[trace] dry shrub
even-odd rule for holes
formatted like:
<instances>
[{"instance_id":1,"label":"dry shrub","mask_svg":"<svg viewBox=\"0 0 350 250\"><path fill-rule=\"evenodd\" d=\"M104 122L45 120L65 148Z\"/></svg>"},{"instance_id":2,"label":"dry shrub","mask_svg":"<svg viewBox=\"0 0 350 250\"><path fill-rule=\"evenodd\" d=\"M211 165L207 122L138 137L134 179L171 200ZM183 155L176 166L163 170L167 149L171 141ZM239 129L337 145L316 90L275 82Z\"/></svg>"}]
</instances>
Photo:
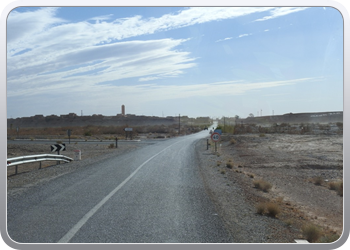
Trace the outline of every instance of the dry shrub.
<instances>
[{"instance_id":1,"label":"dry shrub","mask_svg":"<svg viewBox=\"0 0 350 250\"><path fill-rule=\"evenodd\" d=\"M293 225L294 224L294 220L293 219L289 219L285 221L286 225L289 227Z\"/></svg>"},{"instance_id":2,"label":"dry shrub","mask_svg":"<svg viewBox=\"0 0 350 250\"><path fill-rule=\"evenodd\" d=\"M233 167L233 163L231 162L227 162L226 165L227 168L232 169Z\"/></svg>"},{"instance_id":3,"label":"dry shrub","mask_svg":"<svg viewBox=\"0 0 350 250\"><path fill-rule=\"evenodd\" d=\"M248 173L247 172L247 176L251 177L249 178L254 178L255 177L254 174Z\"/></svg>"},{"instance_id":4,"label":"dry shrub","mask_svg":"<svg viewBox=\"0 0 350 250\"><path fill-rule=\"evenodd\" d=\"M343 181L339 181L337 182L330 182L328 185L330 190L334 190L336 191L338 195L343 196Z\"/></svg>"},{"instance_id":5,"label":"dry shrub","mask_svg":"<svg viewBox=\"0 0 350 250\"><path fill-rule=\"evenodd\" d=\"M320 238L322 233L319 227L316 226L312 224L307 224L309 225L304 225L302 228L302 232L305 238L310 242L315 242Z\"/></svg>"},{"instance_id":6,"label":"dry shrub","mask_svg":"<svg viewBox=\"0 0 350 250\"><path fill-rule=\"evenodd\" d=\"M270 183L263 180L255 180L253 183L255 188L259 189L265 192L268 192L272 187L272 185Z\"/></svg>"},{"instance_id":7,"label":"dry shrub","mask_svg":"<svg viewBox=\"0 0 350 250\"><path fill-rule=\"evenodd\" d=\"M330 190L337 190L340 183L341 182L330 182L328 185Z\"/></svg>"},{"instance_id":8,"label":"dry shrub","mask_svg":"<svg viewBox=\"0 0 350 250\"><path fill-rule=\"evenodd\" d=\"M268 215L272 217L276 217L281 211L279 206L277 204L270 202L266 204L266 208Z\"/></svg>"},{"instance_id":9,"label":"dry shrub","mask_svg":"<svg viewBox=\"0 0 350 250\"><path fill-rule=\"evenodd\" d=\"M261 202L256 205L256 209L257 213L262 215L263 214L266 212L267 215L275 218L281 211L280 207L276 204L271 202L263 203L265 202Z\"/></svg>"},{"instance_id":10,"label":"dry shrub","mask_svg":"<svg viewBox=\"0 0 350 250\"><path fill-rule=\"evenodd\" d=\"M258 214L262 215L265 211L265 203L258 203L256 207L256 210Z\"/></svg>"},{"instance_id":11,"label":"dry shrub","mask_svg":"<svg viewBox=\"0 0 350 250\"><path fill-rule=\"evenodd\" d=\"M343 182L342 180L337 190L337 194L341 196L342 198L343 194Z\"/></svg>"},{"instance_id":12,"label":"dry shrub","mask_svg":"<svg viewBox=\"0 0 350 250\"><path fill-rule=\"evenodd\" d=\"M230 141L230 144L236 144L236 140L232 138Z\"/></svg>"},{"instance_id":13,"label":"dry shrub","mask_svg":"<svg viewBox=\"0 0 350 250\"><path fill-rule=\"evenodd\" d=\"M315 185L322 185L324 181L323 178L318 176L319 177L315 177L313 180Z\"/></svg>"}]
</instances>

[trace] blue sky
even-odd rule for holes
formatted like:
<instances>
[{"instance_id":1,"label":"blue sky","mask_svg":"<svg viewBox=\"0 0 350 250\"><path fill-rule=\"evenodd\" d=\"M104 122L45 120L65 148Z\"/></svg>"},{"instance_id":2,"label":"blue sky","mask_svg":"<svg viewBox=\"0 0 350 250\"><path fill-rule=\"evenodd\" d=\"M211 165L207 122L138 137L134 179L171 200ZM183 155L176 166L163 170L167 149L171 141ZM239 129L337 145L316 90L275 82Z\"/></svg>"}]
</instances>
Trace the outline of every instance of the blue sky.
<instances>
[{"instance_id":1,"label":"blue sky","mask_svg":"<svg viewBox=\"0 0 350 250\"><path fill-rule=\"evenodd\" d=\"M177 115L223 117L248 116L251 112L254 116L304 112L343 111L343 20L340 12L332 8L315 7L305 8L256 7L236 8L203 7L199 8L159 7L81 7L39 8L16 8L9 14L7 24L7 118L32 116L37 114L56 115L72 113L88 115L99 114L110 116L120 113L122 104L126 105L126 113L140 115L171 116Z\"/></svg>"}]
</instances>

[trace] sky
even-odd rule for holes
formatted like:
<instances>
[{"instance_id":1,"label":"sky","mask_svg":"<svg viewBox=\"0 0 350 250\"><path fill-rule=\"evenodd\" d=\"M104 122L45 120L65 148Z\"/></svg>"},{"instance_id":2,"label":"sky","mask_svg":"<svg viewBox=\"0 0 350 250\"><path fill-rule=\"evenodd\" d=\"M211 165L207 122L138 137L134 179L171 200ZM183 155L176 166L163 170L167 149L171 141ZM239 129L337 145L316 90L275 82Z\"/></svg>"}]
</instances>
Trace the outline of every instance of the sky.
<instances>
[{"instance_id":1,"label":"sky","mask_svg":"<svg viewBox=\"0 0 350 250\"><path fill-rule=\"evenodd\" d=\"M191 117L209 116L214 118L223 116L230 117L238 116L244 118L249 116L280 115L287 113L343 111L343 21L341 13L334 8L324 7L169 7L67 7L53 8L21 7L11 11L7 20L7 118L27 117L37 115L59 115L71 113L87 115L99 114L113 116L121 113L121 105L125 105L126 113L162 117L184 115Z\"/></svg>"}]
</instances>

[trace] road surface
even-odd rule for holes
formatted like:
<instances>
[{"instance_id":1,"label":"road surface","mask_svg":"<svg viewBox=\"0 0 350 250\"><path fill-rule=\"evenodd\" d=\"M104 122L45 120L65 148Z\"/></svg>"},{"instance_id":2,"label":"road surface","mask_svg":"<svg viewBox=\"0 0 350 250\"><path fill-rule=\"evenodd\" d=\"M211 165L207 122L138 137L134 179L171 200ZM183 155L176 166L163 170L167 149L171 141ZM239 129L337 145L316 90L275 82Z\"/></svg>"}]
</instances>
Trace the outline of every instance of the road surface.
<instances>
[{"instance_id":1,"label":"road surface","mask_svg":"<svg viewBox=\"0 0 350 250\"><path fill-rule=\"evenodd\" d=\"M48 182L32 188L22 195L8 198L7 224L9 236L16 242L27 243L210 243L216 243L233 242L233 239L226 230L211 201L206 193L201 179L194 149L194 144L198 139L208 136L208 131L203 131L197 134L160 141L126 154L101 161L96 165L88 165L83 169L62 176Z\"/></svg>"}]
</instances>

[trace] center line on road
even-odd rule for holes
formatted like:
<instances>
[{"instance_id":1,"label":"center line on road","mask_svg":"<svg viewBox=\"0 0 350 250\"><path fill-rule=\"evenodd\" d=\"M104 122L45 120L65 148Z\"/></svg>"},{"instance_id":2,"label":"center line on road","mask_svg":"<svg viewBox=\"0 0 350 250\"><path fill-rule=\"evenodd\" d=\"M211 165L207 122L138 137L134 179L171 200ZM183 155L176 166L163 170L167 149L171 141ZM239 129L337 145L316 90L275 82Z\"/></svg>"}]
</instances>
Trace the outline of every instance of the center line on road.
<instances>
[{"instance_id":1,"label":"center line on road","mask_svg":"<svg viewBox=\"0 0 350 250\"><path fill-rule=\"evenodd\" d=\"M177 142L176 142L165 148L156 154L151 157L140 165L134 172L121 183L105 197L87 213L82 217L82 219L69 230L58 242L59 243L68 243L75 235L80 229L89 219L91 217L109 200L112 196L126 184L140 169L151 160L172 146L180 142L181 142L181 140Z\"/></svg>"}]
</instances>

